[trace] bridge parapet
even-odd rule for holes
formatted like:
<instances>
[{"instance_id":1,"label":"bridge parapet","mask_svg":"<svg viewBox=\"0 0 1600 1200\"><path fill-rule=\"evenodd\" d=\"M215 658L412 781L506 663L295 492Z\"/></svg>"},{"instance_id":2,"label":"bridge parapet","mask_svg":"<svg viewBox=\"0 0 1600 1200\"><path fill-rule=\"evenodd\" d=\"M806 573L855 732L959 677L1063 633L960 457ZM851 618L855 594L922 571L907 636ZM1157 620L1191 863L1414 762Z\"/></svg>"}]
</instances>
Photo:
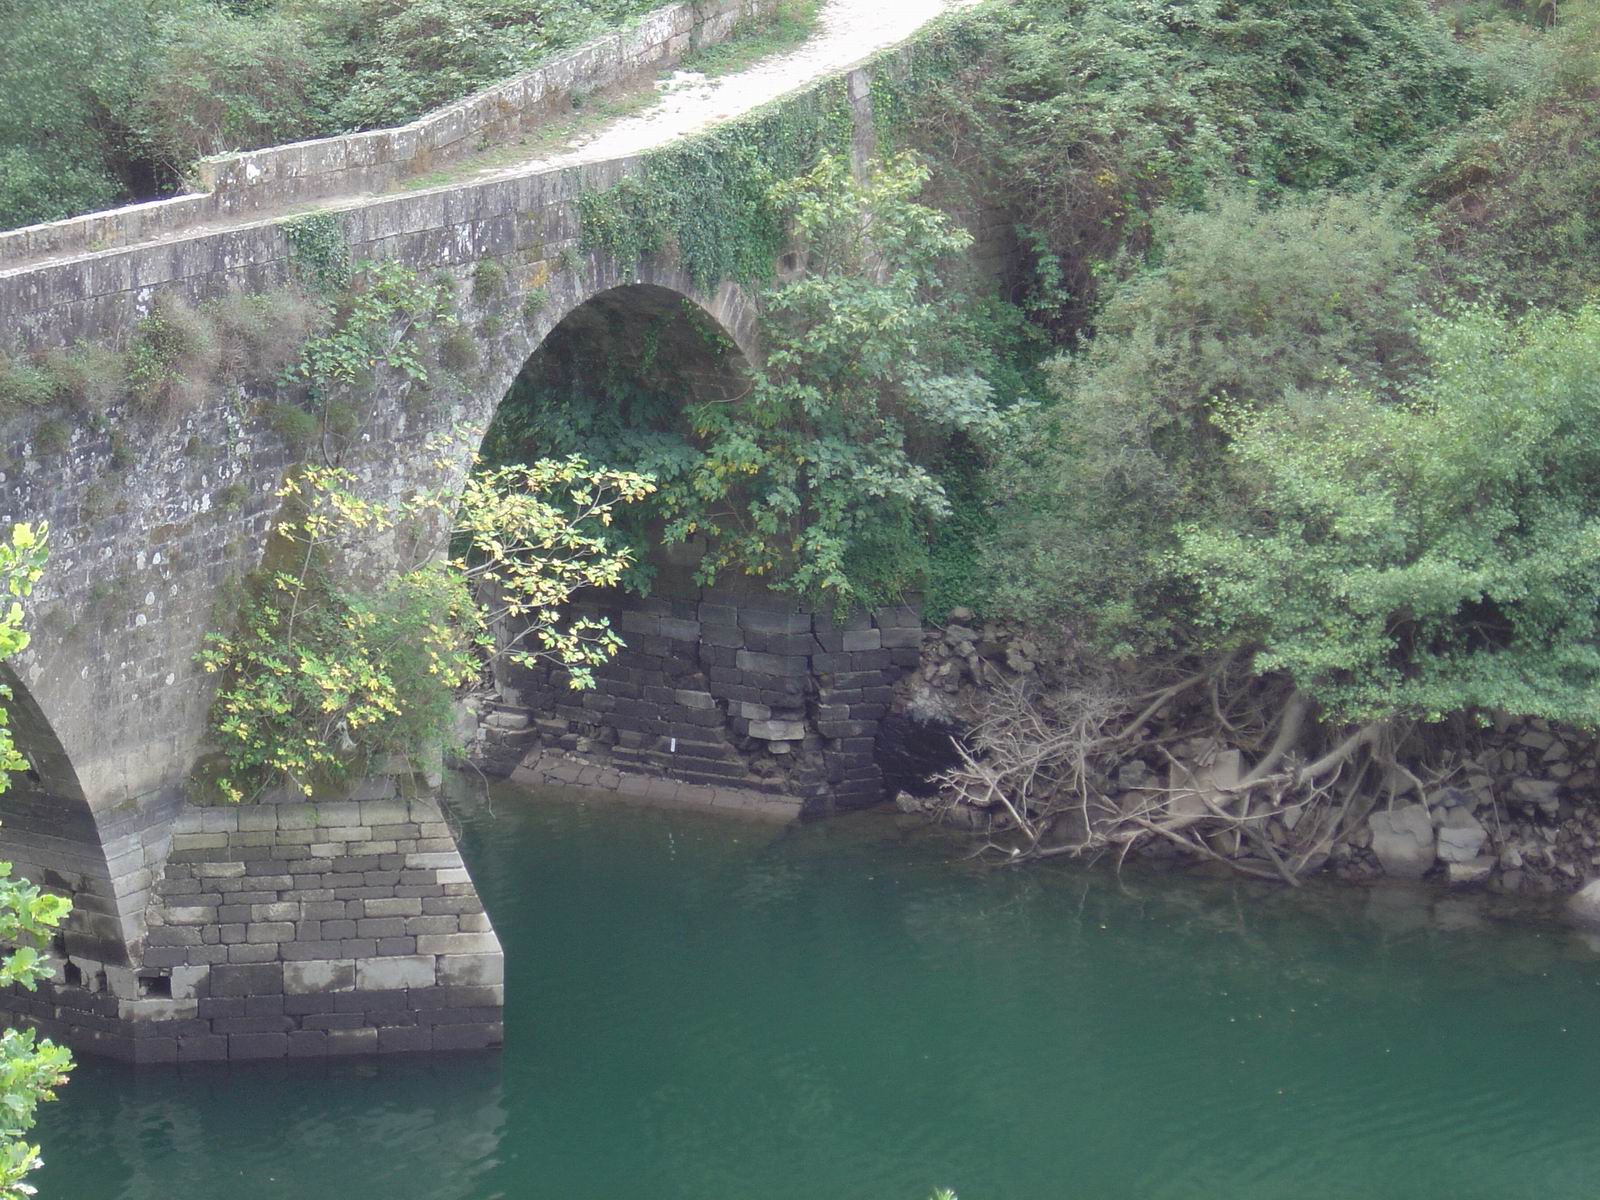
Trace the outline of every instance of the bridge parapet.
<instances>
[{"instance_id":1,"label":"bridge parapet","mask_svg":"<svg viewBox=\"0 0 1600 1200\"><path fill-rule=\"evenodd\" d=\"M22 265L87 254L183 234L205 224L243 218L271 209L281 211L331 196L354 196L381 191L404 179L446 166L471 154L535 128L543 121L570 108L575 97L621 85L680 60L693 48L726 40L740 24L775 11L777 0L702 0L668 5L646 15L633 27L614 33L403 125L206 158L196 165L198 192L0 233L0 274Z\"/></svg>"}]
</instances>

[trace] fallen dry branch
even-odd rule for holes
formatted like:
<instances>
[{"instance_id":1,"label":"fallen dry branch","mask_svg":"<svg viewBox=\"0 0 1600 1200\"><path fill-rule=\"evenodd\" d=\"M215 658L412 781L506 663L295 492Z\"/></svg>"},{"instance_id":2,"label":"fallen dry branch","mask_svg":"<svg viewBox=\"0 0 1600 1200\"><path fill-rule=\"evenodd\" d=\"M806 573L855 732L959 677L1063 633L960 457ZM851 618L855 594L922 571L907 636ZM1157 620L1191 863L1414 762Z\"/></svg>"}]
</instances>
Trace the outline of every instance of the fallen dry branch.
<instances>
[{"instance_id":1,"label":"fallen dry branch","mask_svg":"<svg viewBox=\"0 0 1600 1200\"><path fill-rule=\"evenodd\" d=\"M1422 789L1422 781L1394 758L1408 731L1384 720L1330 732L1318 723L1313 702L1282 680L1255 677L1226 660L1135 693L1107 675L1046 694L1019 680L993 686L987 705L959 748L960 763L938 777L945 812L961 807L987 815L989 839L982 852L995 861L1017 863L1058 856L1125 855L1159 843L1182 855L1226 863L1245 874L1295 884L1324 863L1333 844L1373 807L1372 782L1400 770Z\"/></svg>"}]
</instances>

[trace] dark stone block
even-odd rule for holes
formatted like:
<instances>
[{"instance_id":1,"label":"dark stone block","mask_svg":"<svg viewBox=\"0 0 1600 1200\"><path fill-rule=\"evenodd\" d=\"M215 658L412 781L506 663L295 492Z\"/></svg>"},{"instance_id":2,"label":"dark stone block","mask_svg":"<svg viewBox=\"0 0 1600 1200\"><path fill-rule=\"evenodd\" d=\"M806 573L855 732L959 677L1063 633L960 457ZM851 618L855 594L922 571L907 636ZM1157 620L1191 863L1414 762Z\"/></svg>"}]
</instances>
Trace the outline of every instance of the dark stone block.
<instances>
[{"instance_id":1,"label":"dark stone block","mask_svg":"<svg viewBox=\"0 0 1600 1200\"><path fill-rule=\"evenodd\" d=\"M892 651L880 649L868 651L856 651L849 654L851 669L855 671L884 671L893 666Z\"/></svg>"},{"instance_id":2,"label":"dark stone block","mask_svg":"<svg viewBox=\"0 0 1600 1200\"><path fill-rule=\"evenodd\" d=\"M481 1024L495 1022L501 1020L501 1008L497 1005L492 1006L448 1008L419 1010L416 1014L418 1024L435 1026L465 1024Z\"/></svg>"},{"instance_id":3,"label":"dark stone block","mask_svg":"<svg viewBox=\"0 0 1600 1200\"><path fill-rule=\"evenodd\" d=\"M434 1049L433 1027L416 1025L378 1028L378 1048L380 1052L424 1052Z\"/></svg>"},{"instance_id":4,"label":"dark stone block","mask_svg":"<svg viewBox=\"0 0 1600 1200\"><path fill-rule=\"evenodd\" d=\"M243 997L222 998L206 997L197 1000L197 1013L200 1018L208 1020L219 1017L241 1017L245 1015L246 1001Z\"/></svg>"},{"instance_id":5,"label":"dark stone block","mask_svg":"<svg viewBox=\"0 0 1600 1200\"><path fill-rule=\"evenodd\" d=\"M151 946L145 950L144 965L151 967L169 967L187 964L190 960L189 947Z\"/></svg>"},{"instance_id":6,"label":"dark stone block","mask_svg":"<svg viewBox=\"0 0 1600 1200\"><path fill-rule=\"evenodd\" d=\"M278 963L258 964L222 964L215 966L211 973L211 990L213 996L244 996L278 994L283 991L282 966Z\"/></svg>"},{"instance_id":7,"label":"dark stone block","mask_svg":"<svg viewBox=\"0 0 1600 1200\"><path fill-rule=\"evenodd\" d=\"M501 1045L504 1037L502 1024L496 1022L491 1024L441 1025L432 1027L433 1050L469 1050L484 1049Z\"/></svg>"},{"instance_id":8,"label":"dark stone block","mask_svg":"<svg viewBox=\"0 0 1600 1200\"><path fill-rule=\"evenodd\" d=\"M738 610L734 605L702 601L697 605L697 616L703 627L710 625L728 627L737 626Z\"/></svg>"},{"instance_id":9,"label":"dark stone block","mask_svg":"<svg viewBox=\"0 0 1600 1200\"><path fill-rule=\"evenodd\" d=\"M737 623L747 631L771 634L799 634L811 632L813 622L812 615L805 613L776 611L741 607L737 615Z\"/></svg>"},{"instance_id":10,"label":"dark stone block","mask_svg":"<svg viewBox=\"0 0 1600 1200\"><path fill-rule=\"evenodd\" d=\"M336 997L336 1011L343 1013L403 1012L408 1010L408 992L402 989L379 991L357 991L338 993Z\"/></svg>"},{"instance_id":11,"label":"dark stone block","mask_svg":"<svg viewBox=\"0 0 1600 1200\"><path fill-rule=\"evenodd\" d=\"M321 1013L331 1013L336 1011L336 993L311 993L285 996L285 1013L294 1016L304 1016Z\"/></svg>"},{"instance_id":12,"label":"dark stone block","mask_svg":"<svg viewBox=\"0 0 1600 1200\"><path fill-rule=\"evenodd\" d=\"M416 1011L429 1011L442 1008L466 1008L499 1009L500 997L491 986L454 986L450 987L436 987L413 990L409 996L409 1006Z\"/></svg>"},{"instance_id":13,"label":"dark stone block","mask_svg":"<svg viewBox=\"0 0 1600 1200\"><path fill-rule=\"evenodd\" d=\"M178 1062L221 1061L228 1058L228 1040L225 1036L210 1034L196 1036L183 1037L177 1038L177 1058Z\"/></svg>"},{"instance_id":14,"label":"dark stone block","mask_svg":"<svg viewBox=\"0 0 1600 1200\"><path fill-rule=\"evenodd\" d=\"M835 687L842 689L859 689L864 691L883 684L883 677L880 671L850 671L835 674L832 681Z\"/></svg>"},{"instance_id":15,"label":"dark stone block","mask_svg":"<svg viewBox=\"0 0 1600 1200\"><path fill-rule=\"evenodd\" d=\"M288 1050L288 1033L247 1033L233 1034L228 1037L230 1059L284 1058Z\"/></svg>"},{"instance_id":16,"label":"dark stone block","mask_svg":"<svg viewBox=\"0 0 1600 1200\"><path fill-rule=\"evenodd\" d=\"M365 1014L360 1012L348 1012L344 1013L323 1013L307 1015L302 1022L303 1028L328 1030L337 1029L351 1029L364 1027L366 1023Z\"/></svg>"},{"instance_id":17,"label":"dark stone block","mask_svg":"<svg viewBox=\"0 0 1600 1200\"><path fill-rule=\"evenodd\" d=\"M271 1016L228 1018L220 1018L212 1021L212 1028L216 1033L229 1035L240 1034L285 1032L294 1027L294 1019L285 1015Z\"/></svg>"},{"instance_id":18,"label":"dark stone block","mask_svg":"<svg viewBox=\"0 0 1600 1200\"><path fill-rule=\"evenodd\" d=\"M870 736L876 729L876 722L845 720L847 721L818 721L817 726L818 732L827 738L842 739Z\"/></svg>"},{"instance_id":19,"label":"dark stone block","mask_svg":"<svg viewBox=\"0 0 1600 1200\"><path fill-rule=\"evenodd\" d=\"M152 1037L136 1037L133 1041L131 1060L137 1063L169 1063L178 1061L178 1040L174 1037L154 1036Z\"/></svg>"},{"instance_id":20,"label":"dark stone block","mask_svg":"<svg viewBox=\"0 0 1600 1200\"><path fill-rule=\"evenodd\" d=\"M302 1030L291 1031L288 1035L287 1053L289 1057L320 1057L327 1054L327 1033L322 1030Z\"/></svg>"}]
</instances>

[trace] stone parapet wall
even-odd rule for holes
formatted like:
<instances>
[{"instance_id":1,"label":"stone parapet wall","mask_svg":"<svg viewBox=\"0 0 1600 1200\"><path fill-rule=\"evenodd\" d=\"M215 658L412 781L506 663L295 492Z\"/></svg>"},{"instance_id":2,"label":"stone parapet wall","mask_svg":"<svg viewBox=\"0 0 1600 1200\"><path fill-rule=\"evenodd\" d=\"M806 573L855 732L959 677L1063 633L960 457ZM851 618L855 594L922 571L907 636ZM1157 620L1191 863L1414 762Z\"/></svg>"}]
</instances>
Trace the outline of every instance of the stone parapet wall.
<instances>
[{"instance_id":1,"label":"stone parapet wall","mask_svg":"<svg viewBox=\"0 0 1600 1200\"><path fill-rule=\"evenodd\" d=\"M678 60L694 47L724 41L741 22L774 12L777 0L708 0L675 4L651 12L631 28L603 37L534 69L398 127L325 138L210 158L197 163L197 193L0 233L0 265L98 251L174 235L197 224L338 195L355 195L381 190L405 178L438 169L536 127L542 121L569 108L574 96L613 87Z\"/></svg>"},{"instance_id":2,"label":"stone parapet wall","mask_svg":"<svg viewBox=\"0 0 1600 1200\"><path fill-rule=\"evenodd\" d=\"M502 1042L503 964L502 950L436 800L395 796L392 778L381 777L362 788L372 799L316 804L293 801L229 807L184 807L173 825L172 848L150 902L147 945L139 964L126 967L70 955L58 963L56 983L0 996L6 1016L83 1050L144 1063L486 1048Z\"/></svg>"},{"instance_id":3,"label":"stone parapet wall","mask_svg":"<svg viewBox=\"0 0 1600 1200\"><path fill-rule=\"evenodd\" d=\"M595 670L596 687L573 692L561 670L513 668L501 687L508 704L485 717L500 742L518 743L519 753L541 746L582 754L624 773L633 772L687 784L796 798L809 813L865 806L886 798L874 751L879 722L888 712L899 677L919 664L920 616L914 607L883 608L837 625L829 616L776 607L776 599L752 600L706 591L698 599L624 598L583 608L588 615L607 618L627 642L617 658Z\"/></svg>"}]
</instances>

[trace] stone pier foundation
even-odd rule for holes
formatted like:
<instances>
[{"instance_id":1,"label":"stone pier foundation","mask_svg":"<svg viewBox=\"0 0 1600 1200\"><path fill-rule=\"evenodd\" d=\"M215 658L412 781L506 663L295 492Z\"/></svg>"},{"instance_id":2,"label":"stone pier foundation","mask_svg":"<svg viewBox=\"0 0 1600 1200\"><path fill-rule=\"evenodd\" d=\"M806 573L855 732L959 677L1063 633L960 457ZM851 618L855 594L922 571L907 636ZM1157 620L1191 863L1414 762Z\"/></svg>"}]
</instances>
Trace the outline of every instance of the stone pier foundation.
<instances>
[{"instance_id":1,"label":"stone pier foundation","mask_svg":"<svg viewBox=\"0 0 1600 1200\"><path fill-rule=\"evenodd\" d=\"M57 961L56 983L0 996L3 1015L82 1051L147 1063L487 1048L502 1043L503 961L501 948L436 799L385 796L333 803L280 802L230 807L184 807L174 823L172 847L147 909L148 938L134 966L118 966L72 955ZM393 791L391 779L366 784L369 792Z\"/></svg>"}]
</instances>

